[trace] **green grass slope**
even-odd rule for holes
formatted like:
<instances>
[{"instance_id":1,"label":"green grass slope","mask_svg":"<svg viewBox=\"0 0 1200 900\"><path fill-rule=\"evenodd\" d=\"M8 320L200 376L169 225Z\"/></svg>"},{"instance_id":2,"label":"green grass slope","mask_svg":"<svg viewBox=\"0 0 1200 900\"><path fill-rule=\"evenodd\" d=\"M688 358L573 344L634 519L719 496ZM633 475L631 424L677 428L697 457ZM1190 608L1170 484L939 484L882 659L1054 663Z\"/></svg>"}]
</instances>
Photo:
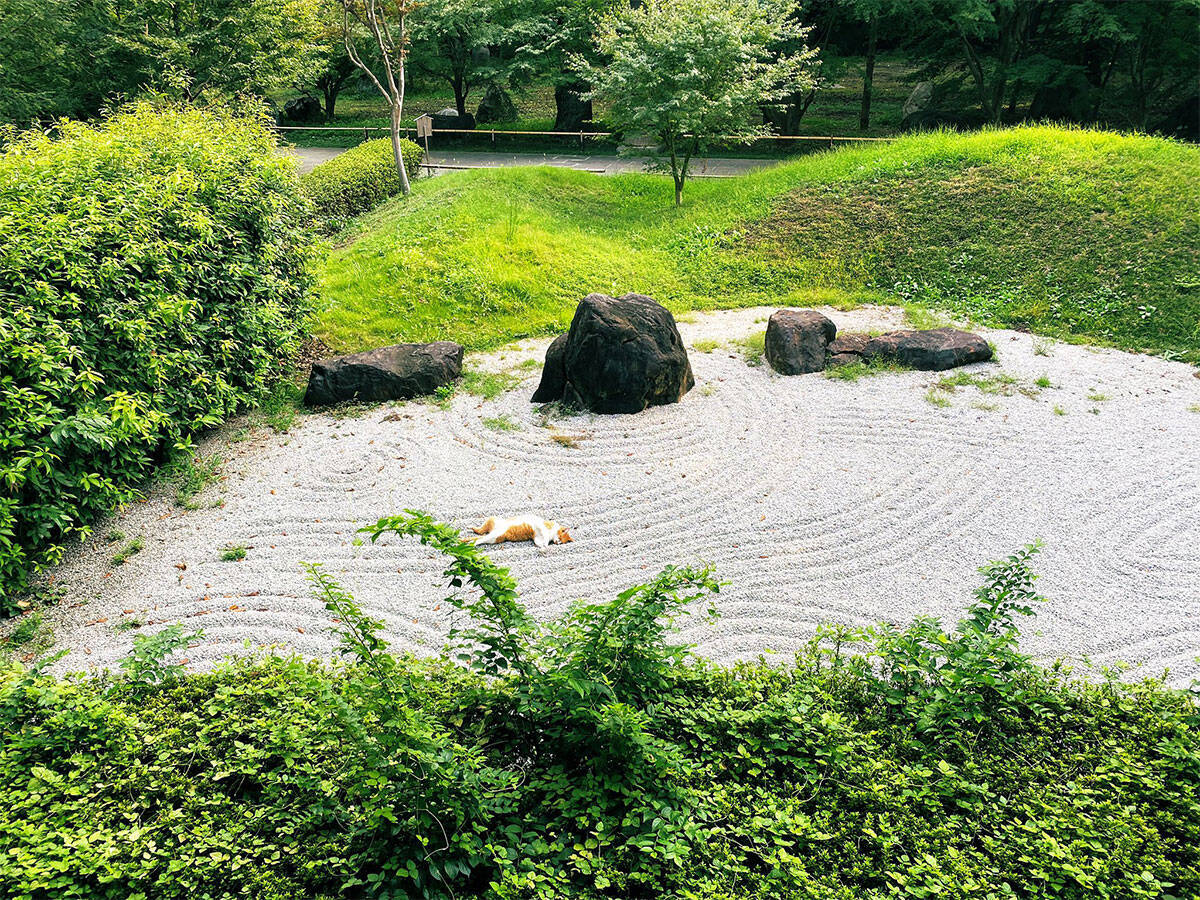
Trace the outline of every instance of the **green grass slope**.
<instances>
[{"instance_id":1,"label":"green grass slope","mask_svg":"<svg viewBox=\"0 0 1200 900\"><path fill-rule=\"evenodd\" d=\"M602 176L545 167L463 172L417 184L414 194L365 217L321 263L323 305L317 332L334 346L347 351L407 340L455 339L474 349L566 327L578 299L590 291L647 293L677 311L766 304L787 305L875 300L917 303L966 315L979 322L1176 355L1200 362L1200 150L1156 138L1040 127L969 134L933 133L868 147L821 154L738 178L698 180L689 184L682 209L674 209L668 182L653 175Z\"/></svg>"}]
</instances>

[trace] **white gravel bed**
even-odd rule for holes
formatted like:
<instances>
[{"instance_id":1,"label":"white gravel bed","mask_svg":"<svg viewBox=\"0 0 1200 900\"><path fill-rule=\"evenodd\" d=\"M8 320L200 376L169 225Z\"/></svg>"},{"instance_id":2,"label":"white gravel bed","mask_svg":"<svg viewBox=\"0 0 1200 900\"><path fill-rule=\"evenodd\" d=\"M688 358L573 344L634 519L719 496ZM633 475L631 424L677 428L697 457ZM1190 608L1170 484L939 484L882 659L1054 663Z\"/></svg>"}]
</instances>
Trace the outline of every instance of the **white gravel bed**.
<instances>
[{"instance_id":1,"label":"white gravel bed","mask_svg":"<svg viewBox=\"0 0 1200 900\"><path fill-rule=\"evenodd\" d=\"M719 622L685 626L684 636L712 658L729 661L796 651L821 621L862 624L932 615L951 623L970 601L978 566L1040 536L1046 545L1036 564L1048 601L1025 626L1023 645L1041 658L1141 665L1144 675L1169 667L1174 684L1200 677L1200 389L1191 367L1151 357L1050 342L1010 331L982 331L997 346L998 360L959 371L1016 377L1008 396L960 386L941 407L926 398L939 373L890 373L848 382L816 375L780 377L723 346L705 353L693 347L761 331L770 309L752 309L684 317L681 326L698 385L681 403L631 416L578 416L546 422L528 399L540 372L522 368L523 384L491 401L460 393L446 411L425 402L379 406L355 416L301 415L287 435L257 427L248 440L233 441L236 423L208 440L203 450L227 456L223 480L201 498L224 501L220 508L181 510L167 488L124 510L52 574L66 596L50 614L59 647L70 648L59 669L113 667L129 650L134 636L179 621L206 634L188 655L190 667L207 667L227 654L274 647L311 656L330 654L329 615L310 592L299 563L322 562L387 629L396 650L430 653L440 648L449 623L438 559L412 540L357 541L355 530L381 517L415 506L466 529L489 516L533 512L568 525L576 541L566 546L501 545L488 551L518 578L524 601L538 617L556 617L577 597L608 598L671 563L710 561L730 584L718 597ZM899 310L868 307L848 312L825 310L843 331L901 327ZM502 370L541 356L548 341L529 341L467 364ZM102 535L111 527L145 539L145 549L117 568ZM249 548L240 563L219 560L227 544ZM516 430L492 430L484 421L504 417ZM554 442L554 434L575 435L575 448Z\"/></svg>"}]
</instances>

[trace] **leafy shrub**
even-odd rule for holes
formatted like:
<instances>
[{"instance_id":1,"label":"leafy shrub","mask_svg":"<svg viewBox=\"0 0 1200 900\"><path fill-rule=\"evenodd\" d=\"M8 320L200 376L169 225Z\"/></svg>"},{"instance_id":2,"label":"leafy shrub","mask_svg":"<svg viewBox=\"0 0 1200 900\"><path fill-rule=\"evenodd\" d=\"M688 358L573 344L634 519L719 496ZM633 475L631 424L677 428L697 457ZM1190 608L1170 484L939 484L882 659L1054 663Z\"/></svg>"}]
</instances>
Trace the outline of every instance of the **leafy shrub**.
<instances>
[{"instance_id":1,"label":"leafy shrub","mask_svg":"<svg viewBox=\"0 0 1200 900\"><path fill-rule=\"evenodd\" d=\"M367 141L316 167L302 179L305 191L312 201L319 216L334 223L366 212L390 198L399 194L401 189L391 141L385 138ZM416 179L424 151L414 142L402 140L401 147L404 163L410 179Z\"/></svg>"},{"instance_id":2,"label":"leafy shrub","mask_svg":"<svg viewBox=\"0 0 1200 900\"><path fill-rule=\"evenodd\" d=\"M345 664L333 666L275 657L235 661L204 675L57 681L35 671L0 669L0 895L28 898L400 898L419 897L836 900L896 898L1183 898L1200 892L1200 718L1192 698L1154 683L1082 682L1032 664L1018 652L1016 621L1033 612L1032 547L984 570L985 584L959 627L947 633L928 619L901 630L823 629L791 666L705 664L672 638L673 620L720 589L707 568L670 568L610 603L576 604L561 622L538 624L520 605L512 575L428 515L412 512L365 529L375 539L391 533L413 536L447 555L448 602L469 620L455 639L468 667L391 656L377 622L317 566L309 573L333 620Z\"/></svg>"},{"instance_id":3,"label":"leafy shrub","mask_svg":"<svg viewBox=\"0 0 1200 900\"><path fill-rule=\"evenodd\" d=\"M148 101L124 108L96 126L63 121L56 137L35 133L14 135L0 157L0 613L12 611L12 598L38 566L57 560L62 540L87 531L87 522L127 499L165 456L187 446L191 433L222 420L259 391L294 348L309 311L307 208L291 164L278 156L269 130L228 110L199 110Z\"/></svg>"}]
</instances>

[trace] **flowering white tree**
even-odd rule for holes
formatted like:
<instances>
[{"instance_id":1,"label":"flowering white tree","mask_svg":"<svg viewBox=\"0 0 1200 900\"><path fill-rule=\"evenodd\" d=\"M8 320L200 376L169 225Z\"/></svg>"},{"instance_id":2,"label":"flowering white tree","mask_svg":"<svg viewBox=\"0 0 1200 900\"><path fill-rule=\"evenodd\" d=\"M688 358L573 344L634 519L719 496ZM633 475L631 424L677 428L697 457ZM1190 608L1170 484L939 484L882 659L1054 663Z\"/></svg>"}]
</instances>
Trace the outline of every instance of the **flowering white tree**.
<instances>
[{"instance_id":1,"label":"flowering white tree","mask_svg":"<svg viewBox=\"0 0 1200 900\"><path fill-rule=\"evenodd\" d=\"M647 134L656 140L654 151L658 163L671 172L675 186L675 203L680 204L691 161L717 139L745 142L769 132L761 122L761 109L813 84L811 70L817 53L804 44L808 30L800 25L795 0L645 0L638 5L624 5L603 18L594 41L604 63L579 64L594 87L593 96L607 100L611 108L606 117L615 129L629 134ZM780 46L799 48L783 54L777 51Z\"/></svg>"}]
</instances>

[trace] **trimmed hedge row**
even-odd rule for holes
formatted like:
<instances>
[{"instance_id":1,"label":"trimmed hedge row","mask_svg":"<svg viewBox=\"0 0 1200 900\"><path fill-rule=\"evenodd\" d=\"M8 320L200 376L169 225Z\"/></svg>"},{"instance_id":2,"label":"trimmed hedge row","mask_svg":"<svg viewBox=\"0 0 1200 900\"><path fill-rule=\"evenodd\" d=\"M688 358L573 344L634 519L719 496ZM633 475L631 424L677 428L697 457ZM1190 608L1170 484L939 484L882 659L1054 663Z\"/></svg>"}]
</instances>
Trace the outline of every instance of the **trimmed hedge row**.
<instances>
[{"instance_id":1,"label":"trimmed hedge row","mask_svg":"<svg viewBox=\"0 0 1200 900\"><path fill-rule=\"evenodd\" d=\"M274 137L263 125L228 110L200 110L149 101L127 106L96 126L63 121L54 138L37 132L12 136L0 159L0 614L9 613L35 570L58 559L63 539L87 532L87 523L131 497L165 456L188 445L191 433L222 420L257 393L295 348L310 311L310 212L291 162L277 154Z\"/></svg>"},{"instance_id":2,"label":"trimmed hedge row","mask_svg":"<svg viewBox=\"0 0 1200 900\"><path fill-rule=\"evenodd\" d=\"M400 180L395 165L391 140L386 138L367 141L318 166L303 177L303 186L321 218L332 220L348 218L368 211L388 199L400 193ZM402 140L401 150L410 180L416 178L424 152L420 146L410 141Z\"/></svg>"}]
</instances>

